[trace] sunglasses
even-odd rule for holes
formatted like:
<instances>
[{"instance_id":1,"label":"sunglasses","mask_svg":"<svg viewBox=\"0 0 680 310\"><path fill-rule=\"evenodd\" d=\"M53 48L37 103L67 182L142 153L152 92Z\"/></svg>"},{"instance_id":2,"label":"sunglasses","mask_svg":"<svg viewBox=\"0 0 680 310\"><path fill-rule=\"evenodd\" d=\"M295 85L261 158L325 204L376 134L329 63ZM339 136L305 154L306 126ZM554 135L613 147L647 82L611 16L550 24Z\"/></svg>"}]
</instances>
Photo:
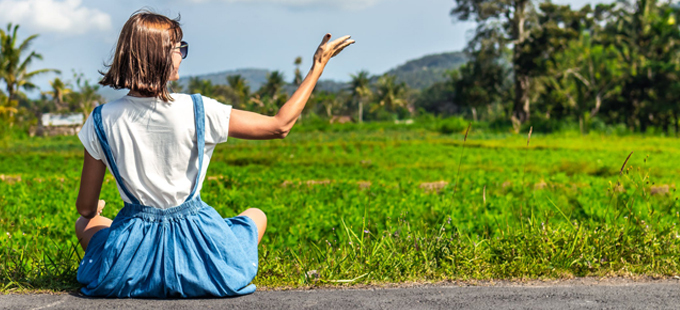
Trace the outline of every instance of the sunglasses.
<instances>
[{"instance_id":1,"label":"sunglasses","mask_svg":"<svg viewBox=\"0 0 680 310\"><path fill-rule=\"evenodd\" d=\"M174 49L179 49L182 59L184 59L187 57L188 53L188 43L182 40L179 47L175 47Z\"/></svg>"}]
</instances>

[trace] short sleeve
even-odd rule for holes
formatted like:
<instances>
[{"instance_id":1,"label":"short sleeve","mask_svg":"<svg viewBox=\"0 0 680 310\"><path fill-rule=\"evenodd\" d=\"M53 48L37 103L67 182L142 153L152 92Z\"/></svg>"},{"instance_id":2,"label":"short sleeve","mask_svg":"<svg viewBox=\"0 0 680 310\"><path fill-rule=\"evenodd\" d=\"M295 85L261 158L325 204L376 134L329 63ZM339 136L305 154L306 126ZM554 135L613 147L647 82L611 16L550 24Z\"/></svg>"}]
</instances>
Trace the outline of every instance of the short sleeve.
<instances>
[{"instance_id":1,"label":"short sleeve","mask_svg":"<svg viewBox=\"0 0 680 310\"><path fill-rule=\"evenodd\" d=\"M230 105L223 104L213 99L203 96L203 100L206 119L206 142L216 144L226 142L228 137L229 123L232 106Z\"/></svg>"},{"instance_id":2,"label":"short sleeve","mask_svg":"<svg viewBox=\"0 0 680 310\"><path fill-rule=\"evenodd\" d=\"M100 144L94 128L94 123L93 118L91 113L88 117L85 123L82 127L78 135L81 142L86 150L93 158L98 160L102 160L102 152Z\"/></svg>"}]
</instances>

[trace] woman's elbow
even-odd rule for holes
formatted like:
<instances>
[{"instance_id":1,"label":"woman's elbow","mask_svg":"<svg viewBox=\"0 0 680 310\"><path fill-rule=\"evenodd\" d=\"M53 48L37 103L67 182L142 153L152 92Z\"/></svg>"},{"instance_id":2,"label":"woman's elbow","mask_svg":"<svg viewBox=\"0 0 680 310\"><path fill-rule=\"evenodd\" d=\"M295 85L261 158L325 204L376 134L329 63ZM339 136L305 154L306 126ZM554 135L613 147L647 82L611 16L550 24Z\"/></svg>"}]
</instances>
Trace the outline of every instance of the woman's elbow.
<instances>
[{"instance_id":1,"label":"woman's elbow","mask_svg":"<svg viewBox=\"0 0 680 310\"><path fill-rule=\"evenodd\" d=\"M278 129L277 129L275 133L275 138L279 139L283 139L287 136L290 131L290 128L286 127L282 127Z\"/></svg>"},{"instance_id":2,"label":"woman's elbow","mask_svg":"<svg viewBox=\"0 0 680 310\"><path fill-rule=\"evenodd\" d=\"M77 212L83 217L88 219L93 218L96 214L96 209L93 210L92 208L85 206L77 200L76 204Z\"/></svg>"},{"instance_id":3,"label":"woman's elbow","mask_svg":"<svg viewBox=\"0 0 680 310\"><path fill-rule=\"evenodd\" d=\"M276 138L279 139L285 139L288 134L291 131L288 129L282 129L276 132Z\"/></svg>"},{"instance_id":4,"label":"woman's elbow","mask_svg":"<svg viewBox=\"0 0 680 310\"><path fill-rule=\"evenodd\" d=\"M84 210L78 209L78 212L83 218L90 219L96 216L96 211L88 210Z\"/></svg>"},{"instance_id":5,"label":"woman's elbow","mask_svg":"<svg viewBox=\"0 0 680 310\"><path fill-rule=\"evenodd\" d=\"M277 114L276 116L272 117L274 121L272 124L272 134L275 139L284 139L288 134L296 122L297 118L287 120L282 118Z\"/></svg>"}]
</instances>

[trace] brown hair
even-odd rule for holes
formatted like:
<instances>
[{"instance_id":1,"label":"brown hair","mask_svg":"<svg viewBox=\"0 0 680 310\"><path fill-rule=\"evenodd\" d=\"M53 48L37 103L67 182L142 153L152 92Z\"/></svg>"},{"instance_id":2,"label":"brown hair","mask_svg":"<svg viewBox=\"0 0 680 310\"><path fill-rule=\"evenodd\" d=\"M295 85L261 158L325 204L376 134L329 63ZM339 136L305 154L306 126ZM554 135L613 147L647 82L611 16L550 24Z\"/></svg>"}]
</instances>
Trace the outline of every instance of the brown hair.
<instances>
[{"instance_id":1,"label":"brown hair","mask_svg":"<svg viewBox=\"0 0 680 310\"><path fill-rule=\"evenodd\" d=\"M169 95L167 85L169 78L173 71L172 52L175 45L181 41L183 34L179 22L179 16L175 19L171 19L165 16L146 10L141 10L132 14L121 30L112 63L108 65L109 69L106 73L100 71L103 77L99 84L117 89L125 88L139 92L142 96L157 97L165 101L173 101Z\"/></svg>"}]
</instances>

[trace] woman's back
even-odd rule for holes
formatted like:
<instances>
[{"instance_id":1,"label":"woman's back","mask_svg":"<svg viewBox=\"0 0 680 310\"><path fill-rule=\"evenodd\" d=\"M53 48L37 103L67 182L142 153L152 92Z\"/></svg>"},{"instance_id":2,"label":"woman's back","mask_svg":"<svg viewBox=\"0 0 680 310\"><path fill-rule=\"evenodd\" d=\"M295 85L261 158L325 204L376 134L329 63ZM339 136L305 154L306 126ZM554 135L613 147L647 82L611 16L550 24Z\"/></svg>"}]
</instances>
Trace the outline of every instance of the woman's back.
<instances>
[{"instance_id":1,"label":"woman's back","mask_svg":"<svg viewBox=\"0 0 680 310\"><path fill-rule=\"evenodd\" d=\"M194 181L198 172L198 166L193 104L190 96L183 94L172 94L174 102L165 102L157 98L143 98L127 96L106 104L102 108L102 124L124 184L142 205L165 209L179 205L186 199L194 186ZM203 97L205 116L205 150L198 188L199 193L215 145L227 141L231 106L222 104L212 99ZM102 160L108 165L95 131L93 118L89 117L79 136L87 151L96 159ZM118 186L121 196L127 203L132 201Z\"/></svg>"}]
</instances>

